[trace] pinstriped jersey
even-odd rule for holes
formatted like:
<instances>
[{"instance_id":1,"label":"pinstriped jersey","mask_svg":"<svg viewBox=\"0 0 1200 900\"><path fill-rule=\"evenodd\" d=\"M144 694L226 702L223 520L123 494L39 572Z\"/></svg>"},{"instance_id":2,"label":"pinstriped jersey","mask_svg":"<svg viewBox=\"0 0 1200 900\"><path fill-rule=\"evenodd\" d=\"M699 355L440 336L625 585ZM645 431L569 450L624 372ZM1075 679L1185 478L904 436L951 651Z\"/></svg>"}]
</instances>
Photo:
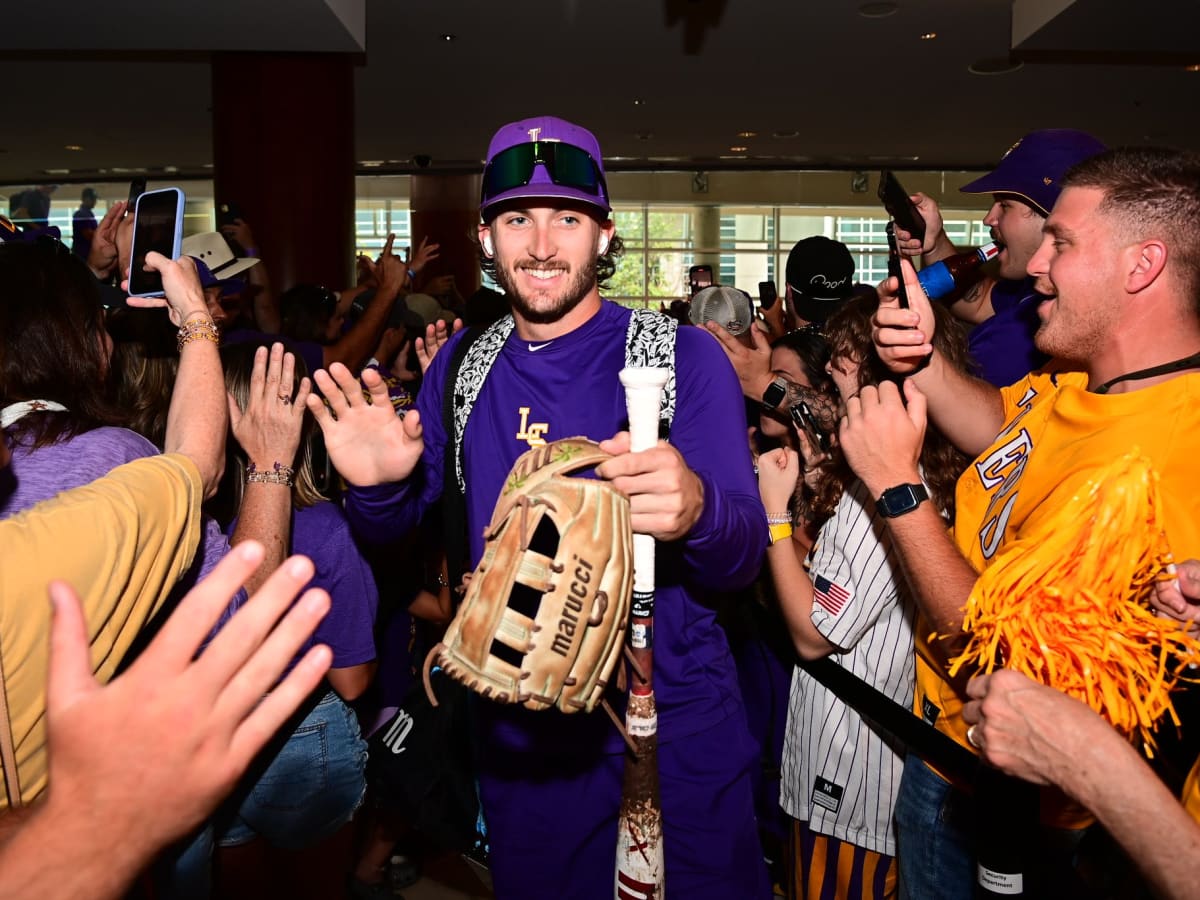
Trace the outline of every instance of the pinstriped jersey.
<instances>
[{"instance_id":1,"label":"pinstriped jersey","mask_svg":"<svg viewBox=\"0 0 1200 900\"><path fill-rule=\"evenodd\" d=\"M832 517L822 527L808 561L814 588L812 623L832 643L845 651L831 658L902 705L908 706L914 692L913 631L916 611L888 531L863 483L855 480L845 491ZM810 829L888 856L896 855L892 819L902 769L903 751L886 743L857 713L799 667L793 673L784 755L781 806L794 818L808 822Z\"/></svg>"}]
</instances>

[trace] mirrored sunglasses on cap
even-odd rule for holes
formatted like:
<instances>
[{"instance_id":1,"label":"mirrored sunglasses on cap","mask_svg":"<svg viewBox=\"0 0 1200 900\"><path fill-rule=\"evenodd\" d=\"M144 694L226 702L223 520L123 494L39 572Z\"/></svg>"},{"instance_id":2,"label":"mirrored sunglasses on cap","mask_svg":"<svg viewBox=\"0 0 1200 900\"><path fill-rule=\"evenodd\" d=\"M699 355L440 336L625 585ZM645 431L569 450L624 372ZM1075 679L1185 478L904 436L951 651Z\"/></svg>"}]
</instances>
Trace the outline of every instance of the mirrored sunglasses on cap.
<instances>
[{"instance_id":1,"label":"mirrored sunglasses on cap","mask_svg":"<svg viewBox=\"0 0 1200 900\"><path fill-rule=\"evenodd\" d=\"M559 141L535 141L517 144L498 153L489 161L483 173L482 194L485 203L499 194L530 184L537 164L543 165L552 182L557 185L575 189L603 200L607 197L607 186L603 175L595 159L581 148Z\"/></svg>"}]
</instances>

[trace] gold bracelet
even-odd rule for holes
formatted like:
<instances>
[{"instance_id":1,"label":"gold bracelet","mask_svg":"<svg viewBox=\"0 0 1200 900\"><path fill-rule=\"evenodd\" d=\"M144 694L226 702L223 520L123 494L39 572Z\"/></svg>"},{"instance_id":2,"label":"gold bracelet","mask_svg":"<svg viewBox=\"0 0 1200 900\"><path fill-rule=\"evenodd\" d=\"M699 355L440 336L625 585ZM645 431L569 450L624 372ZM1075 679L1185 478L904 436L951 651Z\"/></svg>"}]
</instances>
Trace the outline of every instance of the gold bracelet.
<instances>
[{"instance_id":1,"label":"gold bracelet","mask_svg":"<svg viewBox=\"0 0 1200 900\"><path fill-rule=\"evenodd\" d=\"M188 322L180 327L177 334L177 348L181 351L186 344L196 340L206 340L219 344L220 334L218 329L211 319Z\"/></svg>"},{"instance_id":2,"label":"gold bracelet","mask_svg":"<svg viewBox=\"0 0 1200 900\"><path fill-rule=\"evenodd\" d=\"M259 471L253 462L248 462L245 483L265 483L282 485L291 488L294 483L294 469L278 462L274 462L272 470Z\"/></svg>"},{"instance_id":3,"label":"gold bracelet","mask_svg":"<svg viewBox=\"0 0 1200 900\"><path fill-rule=\"evenodd\" d=\"M785 512L783 513L767 513L766 517L768 525L785 524L792 524L792 516L790 512Z\"/></svg>"},{"instance_id":4,"label":"gold bracelet","mask_svg":"<svg viewBox=\"0 0 1200 900\"><path fill-rule=\"evenodd\" d=\"M210 314L206 309L202 311L198 310L191 313L186 317L181 324L181 328L186 326L194 320L205 320L207 324L216 326Z\"/></svg>"}]
</instances>

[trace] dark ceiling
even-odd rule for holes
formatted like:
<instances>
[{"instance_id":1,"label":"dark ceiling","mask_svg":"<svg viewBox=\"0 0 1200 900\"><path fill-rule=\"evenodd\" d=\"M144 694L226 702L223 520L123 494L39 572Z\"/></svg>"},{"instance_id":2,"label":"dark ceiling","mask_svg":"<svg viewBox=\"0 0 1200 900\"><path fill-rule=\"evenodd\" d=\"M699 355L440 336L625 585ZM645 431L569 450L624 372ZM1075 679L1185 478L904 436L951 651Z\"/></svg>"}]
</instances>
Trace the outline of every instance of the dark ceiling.
<instances>
[{"instance_id":1,"label":"dark ceiling","mask_svg":"<svg viewBox=\"0 0 1200 900\"><path fill-rule=\"evenodd\" d=\"M1013 53L1011 0L900 0L891 4L838 0L348 0L115 0L103 4L71 1L5 8L0 67L0 184L123 176L117 169L176 167L183 174L202 174L211 157L209 49L334 50L366 49L356 55L356 156L394 171L412 170L414 156L429 155L436 169L477 167L491 131L506 121L550 112L591 127L615 168L740 166L973 168L990 165L1021 133L1040 127L1075 127L1091 131L1109 143L1167 143L1200 149L1200 72L1186 69L1200 60L1200 1L1142 0L1135 6L1107 0L1015 0L1020 12L1064 8ZM1023 57L1030 61L1007 75L972 75L972 63ZM311 110L311 139L320 141L322 111ZM888 6L896 11L880 18L863 15Z\"/></svg>"}]
</instances>

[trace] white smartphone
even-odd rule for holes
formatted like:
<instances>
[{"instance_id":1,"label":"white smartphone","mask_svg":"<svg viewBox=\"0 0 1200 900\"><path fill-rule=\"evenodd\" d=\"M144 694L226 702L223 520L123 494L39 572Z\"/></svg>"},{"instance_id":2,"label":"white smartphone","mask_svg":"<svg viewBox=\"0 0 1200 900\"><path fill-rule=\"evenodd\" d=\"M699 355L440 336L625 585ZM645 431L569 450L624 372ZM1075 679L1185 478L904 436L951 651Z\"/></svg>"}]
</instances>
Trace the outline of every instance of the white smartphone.
<instances>
[{"instance_id":1,"label":"white smartphone","mask_svg":"<svg viewBox=\"0 0 1200 900\"><path fill-rule=\"evenodd\" d=\"M183 192L177 188L168 188L142 193L136 200L131 251L128 295L135 297L160 297L164 294L161 274L143 269L147 252L155 251L171 259L175 259L180 255L185 197Z\"/></svg>"}]
</instances>

